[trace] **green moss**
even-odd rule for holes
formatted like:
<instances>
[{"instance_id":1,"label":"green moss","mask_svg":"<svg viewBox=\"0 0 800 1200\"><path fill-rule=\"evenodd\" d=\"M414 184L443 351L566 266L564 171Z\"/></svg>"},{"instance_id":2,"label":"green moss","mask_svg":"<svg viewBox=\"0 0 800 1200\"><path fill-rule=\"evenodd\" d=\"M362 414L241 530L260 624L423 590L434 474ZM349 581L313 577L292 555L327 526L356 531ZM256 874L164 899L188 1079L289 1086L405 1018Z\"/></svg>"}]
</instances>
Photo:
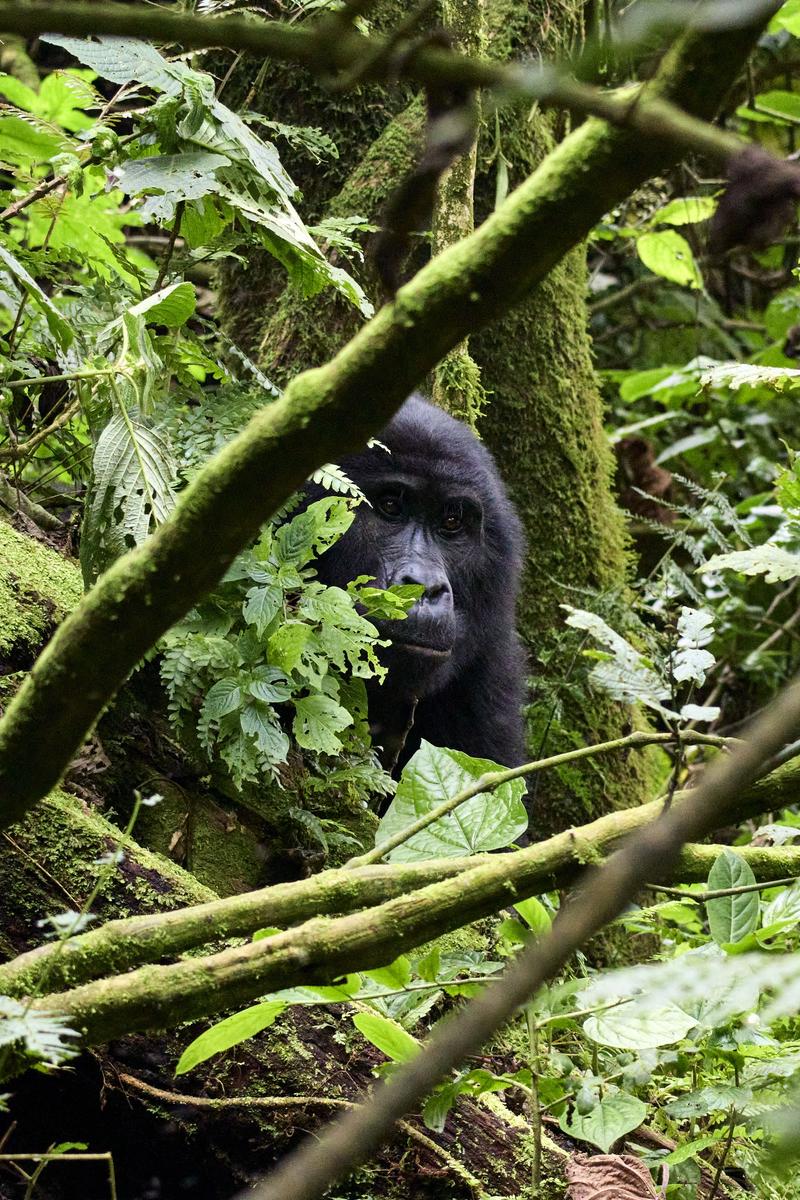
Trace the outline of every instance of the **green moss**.
<instances>
[{"instance_id":1,"label":"green moss","mask_svg":"<svg viewBox=\"0 0 800 1200\"><path fill-rule=\"evenodd\" d=\"M37 942L42 938L36 922L57 910L80 909L100 878L101 884L93 909L109 919L149 911L160 911L214 899L214 894L177 865L124 838L120 830L100 814L89 809L77 798L57 788L10 832L10 842L0 859L0 923L18 932L21 925L27 930L26 941ZM121 848L127 851L123 861L112 868L97 861Z\"/></svg>"},{"instance_id":2,"label":"green moss","mask_svg":"<svg viewBox=\"0 0 800 1200\"><path fill-rule=\"evenodd\" d=\"M64 558L53 549L16 531L0 518L0 661L8 668L28 666L56 626L81 598L83 590L80 571L76 564Z\"/></svg>"}]
</instances>

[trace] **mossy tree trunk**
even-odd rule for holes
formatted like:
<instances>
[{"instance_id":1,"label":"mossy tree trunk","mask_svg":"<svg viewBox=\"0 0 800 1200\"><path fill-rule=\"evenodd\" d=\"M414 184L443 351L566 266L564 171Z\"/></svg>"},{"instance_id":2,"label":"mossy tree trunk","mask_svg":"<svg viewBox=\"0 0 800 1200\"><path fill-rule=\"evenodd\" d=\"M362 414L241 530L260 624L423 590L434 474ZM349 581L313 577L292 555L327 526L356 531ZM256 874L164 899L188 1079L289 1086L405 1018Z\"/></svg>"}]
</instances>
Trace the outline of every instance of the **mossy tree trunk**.
<instances>
[{"instance_id":1,"label":"mossy tree trunk","mask_svg":"<svg viewBox=\"0 0 800 1200\"><path fill-rule=\"evenodd\" d=\"M584 297L586 276L585 253L579 248L511 316L447 357L430 384L434 397L457 416L476 424L495 453L524 519L529 545L519 624L530 653L534 684L530 751L554 751L585 741L616 737L630 719L628 710L588 693L574 668L576 641L565 637L559 602L590 603L590 590L623 593L629 569L624 523L611 491L611 458L602 427L602 407L592 366ZM418 98L390 118L391 102L381 94L372 112L384 122L366 151L350 139L340 98L317 99L315 110L338 142L340 129L345 138L335 176L336 188L326 202L318 179L312 183L315 211L330 216L364 214L376 222L398 178L410 168L422 140L423 106ZM480 220L492 205L502 156L513 187L535 167L558 136L552 120L535 111L518 109L497 119L486 113L474 158L468 154L444 179L432 232L434 251L467 233L472 221L473 170L475 207ZM236 310L238 327L261 328L260 362L279 384L303 368L323 363L351 334L359 318L336 297L325 293L308 303L287 288L276 300L266 318L258 302L248 303L244 289L254 267L224 280L225 306ZM457 36L470 45L485 39L489 52L498 58L563 55L583 36L581 0L486 0L447 2L440 17L455 19ZM586 818L605 808L633 804L644 798L653 759L620 757L597 770L574 770L542 781L537 824L542 833ZM293 112L272 85L259 102L281 119L303 121L308 108L305 98ZM361 280L376 300L380 298L367 262ZM308 169L297 163L296 178L305 192ZM277 269L265 266L274 288ZM320 89L309 79L308 93Z\"/></svg>"}]
</instances>

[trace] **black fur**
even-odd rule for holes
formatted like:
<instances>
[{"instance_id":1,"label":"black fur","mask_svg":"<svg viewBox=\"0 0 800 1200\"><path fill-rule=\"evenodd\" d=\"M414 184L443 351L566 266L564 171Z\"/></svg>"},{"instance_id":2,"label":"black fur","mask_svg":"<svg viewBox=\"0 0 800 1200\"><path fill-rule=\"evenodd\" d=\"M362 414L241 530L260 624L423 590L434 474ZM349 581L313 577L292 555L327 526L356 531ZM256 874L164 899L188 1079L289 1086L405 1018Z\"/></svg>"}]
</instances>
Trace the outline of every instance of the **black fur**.
<instances>
[{"instance_id":1,"label":"black fur","mask_svg":"<svg viewBox=\"0 0 800 1200\"><path fill-rule=\"evenodd\" d=\"M468 428L417 395L409 398L378 438L391 453L377 445L342 461L341 467L363 491L372 505L361 504L351 530L318 561L318 577L327 584L342 586L359 575L372 575L380 586L408 582L424 583L426 591L405 621L375 622L394 643L382 656L390 671L384 684L369 687L370 724L387 766L401 767L423 739L512 766L524 761L523 709L525 660L515 629L515 610L523 549L522 528L489 452ZM462 519L462 527L449 533L445 527Z\"/></svg>"}]
</instances>

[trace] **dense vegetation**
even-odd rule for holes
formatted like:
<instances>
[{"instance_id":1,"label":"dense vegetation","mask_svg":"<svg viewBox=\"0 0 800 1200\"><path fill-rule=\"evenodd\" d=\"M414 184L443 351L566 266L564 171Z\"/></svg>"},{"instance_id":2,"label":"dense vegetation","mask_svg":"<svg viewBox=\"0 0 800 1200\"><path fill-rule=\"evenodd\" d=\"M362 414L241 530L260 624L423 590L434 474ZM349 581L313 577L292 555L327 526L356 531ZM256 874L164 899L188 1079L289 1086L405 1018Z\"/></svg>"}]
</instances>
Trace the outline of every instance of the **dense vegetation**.
<instances>
[{"instance_id":1,"label":"dense vegetation","mask_svg":"<svg viewBox=\"0 0 800 1200\"><path fill-rule=\"evenodd\" d=\"M800 1112L800 752L796 689L771 709L800 663L800 284L797 249L800 2L705 6L706 20L687 34L683 5L488 2L406 15L390 4L299 3L237 17L173 7L0 5L0 178L0 823L0 1197L223 1197L257 1181L258 1198L448 1196L794 1198ZM335 460L374 435L415 385L473 425L491 446L527 527L529 546L520 624L531 668L528 765L515 770L426 742L394 781L371 746L364 682L383 676L376 618L405 619L417 587L323 586L313 561L347 531L364 496ZM350 1114L305 1157L285 1157L330 1109ZM555 70L507 68L545 46ZM295 490L308 477L325 495L307 505ZM608 90L645 78L641 93Z\"/></svg>"}]
</instances>

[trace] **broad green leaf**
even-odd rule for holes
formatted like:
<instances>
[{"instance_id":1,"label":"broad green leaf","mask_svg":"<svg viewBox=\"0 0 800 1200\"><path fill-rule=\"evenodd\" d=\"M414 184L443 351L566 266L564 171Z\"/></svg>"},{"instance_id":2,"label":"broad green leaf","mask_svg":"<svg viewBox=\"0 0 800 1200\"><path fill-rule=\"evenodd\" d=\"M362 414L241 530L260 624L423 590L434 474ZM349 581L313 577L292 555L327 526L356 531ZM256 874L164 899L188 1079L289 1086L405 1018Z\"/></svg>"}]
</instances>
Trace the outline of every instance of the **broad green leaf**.
<instances>
[{"instance_id":1,"label":"broad green leaf","mask_svg":"<svg viewBox=\"0 0 800 1200\"><path fill-rule=\"evenodd\" d=\"M654 1004L644 999L636 998L630 1002L587 1018L583 1025L584 1033L595 1042L620 1049L646 1049L669 1045L681 1041L696 1024L696 1020L675 1004Z\"/></svg>"},{"instance_id":2,"label":"broad green leaf","mask_svg":"<svg viewBox=\"0 0 800 1200\"><path fill-rule=\"evenodd\" d=\"M800 0L787 0L780 7L777 13L772 17L769 27L770 31L784 29L796 37L800 37Z\"/></svg>"},{"instance_id":3,"label":"broad green leaf","mask_svg":"<svg viewBox=\"0 0 800 1200\"><path fill-rule=\"evenodd\" d=\"M513 906L523 919L531 931L538 936L542 936L550 931L552 920L546 908L535 896L522 901L515 902Z\"/></svg>"},{"instance_id":4,"label":"broad green leaf","mask_svg":"<svg viewBox=\"0 0 800 1200\"><path fill-rule=\"evenodd\" d=\"M130 196L149 193L140 211L144 220L167 224L174 216L176 204L180 201L193 201L220 190L216 173L220 167L230 166L230 160L222 154L206 151L185 151L187 152L128 160L117 174L119 188Z\"/></svg>"},{"instance_id":5,"label":"broad green leaf","mask_svg":"<svg viewBox=\"0 0 800 1200\"><path fill-rule=\"evenodd\" d=\"M521 797L526 789L523 780L513 780L503 784L491 793L480 793L394 849L388 857L390 861L411 861L444 856L457 856L504 848L527 829L528 819ZM484 774L504 769L489 760L474 758L461 752L438 747L424 741L404 769L394 799L380 823L376 836L376 845L394 836L444 801L473 784Z\"/></svg>"},{"instance_id":6,"label":"broad green leaf","mask_svg":"<svg viewBox=\"0 0 800 1200\"><path fill-rule=\"evenodd\" d=\"M641 261L653 272L675 283L697 289L702 288L702 277L689 244L683 236L672 230L642 234L635 243Z\"/></svg>"},{"instance_id":7,"label":"broad green leaf","mask_svg":"<svg viewBox=\"0 0 800 1200\"><path fill-rule=\"evenodd\" d=\"M13 105L72 132L86 130L94 124L94 120L81 110L97 104L97 94L86 77L93 77L93 73L71 69L65 71L57 70L46 76L40 85L38 93L12 76L0 74L0 93Z\"/></svg>"},{"instance_id":8,"label":"broad green leaf","mask_svg":"<svg viewBox=\"0 0 800 1200\"><path fill-rule=\"evenodd\" d=\"M776 89L756 94L753 106L745 105L739 106L736 111L736 115L746 120L754 121L773 120L778 122L791 124L800 123L800 95L786 90Z\"/></svg>"},{"instance_id":9,"label":"broad green leaf","mask_svg":"<svg viewBox=\"0 0 800 1200\"><path fill-rule=\"evenodd\" d=\"M699 571L733 570L749 576L764 575L766 583L783 582L800 576L800 555L792 553L776 545L765 544L747 550L731 552L712 556Z\"/></svg>"},{"instance_id":10,"label":"broad green leaf","mask_svg":"<svg viewBox=\"0 0 800 1200\"><path fill-rule=\"evenodd\" d=\"M772 299L765 309L763 317L769 337L775 340L784 339L790 328L800 322L800 288L795 287L782 290Z\"/></svg>"},{"instance_id":11,"label":"broad green leaf","mask_svg":"<svg viewBox=\"0 0 800 1200\"><path fill-rule=\"evenodd\" d=\"M698 1089L666 1104L665 1109L668 1114L678 1120L694 1119L707 1116L735 1108L741 1110L752 1098L752 1089L728 1085L716 1085Z\"/></svg>"},{"instance_id":12,"label":"broad green leaf","mask_svg":"<svg viewBox=\"0 0 800 1200\"><path fill-rule=\"evenodd\" d=\"M411 965L409 959L405 956L401 956L386 967L374 969L363 973L369 978L380 985L393 990L405 987L411 981Z\"/></svg>"},{"instance_id":13,"label":"broad green leaf","mask_svg":"<svg viewBox=\"0 0 800 1200\"><path fill-rule=\"evenodd\" d=\"M239 709L242 703L242 694L240 685L233 679L224 678L217 681L207 692L203 705L203 712L210 720L217 720Z\"/></svg>"},{"instance_id":14,"label":"broad green leaf","mask_svg":"<svg viewBox=\"0 0 800 1200\"><path fill-rule=\"evenodd\" d=\"M268 643L270 660L284 672L288 675L297 668L300 663L306 645L313 632L310 626L301 622L294 622L290 621L280 626L270 638Z\"/></svg>"},{"instance_id":15,"label":"broad green leaf","mask_svg":"<svg viewBox=\"0 0 800 1200\"><path fill-rule=\"evenodd\" d=\"M69 150L69 141L50 126L44 126L39 122L16 115L0 115L0 162L29 169L32 164L49 162L54 157Z\"/></svg>"},{"instance_id":16,"label":"broad green leaf","mask_svg":"<svg viewBox=\"0 0 800 1200\"><path fill-rule=\"evenodd\" d=\"M283 673L272 666L259 666L253 672L252 681L249 685L248 690L256 699L269 703L280 703L289 699L292 693L292 686Z\"/></svg>"},{"instance_id":17,"label":"broad green leaf","mask_svg":"<svg viewBox=\"0 0 800 1200\"><path fill-rule=\"evenodd\" d=\"M719 945L736 944L758 927L760 903L757 891L737 895L709 900L706 904L706 909L712 936ZM755 877L748 863L733 851L727 848L716 860L709 873L707 884L708 890L722 890L755 884Z\"/></svg>"},{"instance_id":18,"label":"broad green leaf","mask_svg":"<svg viewBox=\"0 0 800 1200\"><path fill-rule=\"evenodd\" d=\"M792 928L800 924L800 884L796 883L794 885L783 889L775 898L764 906L761 922L764 929L778 926L782 928Z\"/></svg>"},{"instance_id":19,"label":"broad green leaf","mask_svg":"<svg viewBox=\"0 0 800 1200\"><path fill-rule=\"evenodd\" d=\"M48 197L32 205L28 213L29 241L31 246L47 245L53 250L60 250L65 257L73 254L90 260L95 270L105 278L110 278L112 273L130 281L131 269L124 247L125 241L124 227L141 224L141 218L137 213L120 211L124 195L117 190L105 192L102 177L86 169L83 174L87 184L82 196L71 192L58 204L58 220L53 223L54 209Z\"/></svg>"},{"instance_id":20,"label":"broad green leaf","mask_svg":"<svg viewBox=\"0 0 800 1200\"><path fill-rule=\"evenodd\" d=\"M70 325L26 269L6 246L0 242L0 260L16 280L26 291L29 297L43 312L51 333L63 349L67 349L75 336Z\"/></svg>"},{"instance_id":21,"label":"broad green leaf","mask_svg":"<svg viewBox=\"0 0 800 1200\"><path fill-rule=\"evenodd\" d=\"M617 1140L640 1126L647 1117L647 1106L641 1100L625 1092L614 1092L604 1096L589 1113L582 1115L576 1112L570 1117L567 1113L560 1119L560 1128L568 1135L596 1146L604 1153L608 1153Z\"/></svg>"},{"instance_id":22,"label":"broad green leaf","mask_svg":"<svg viewBox=\"0 0 800 1200\"><path fill-rule=\"evenodd\" d=\"M353 723L353 716L344 708L329 696L317 693L313 693L306 697L294 700L296 713L293 725L293 730L297 743L302 747L317 753L336 754L342 750L343 744L338 734Z\"/></svg>"},{"instance_id":23,"label":"broad green leaf","mask_svg":"<svg viewBox=\"0 0 800 1200\"><path fill-rule=\"evenodd\" d=\"M654 213L651 219L651 224L666 224L676 226L696 223L710 219L717 207L717 201L713 197L707 196L675 198Z\"/></svg>"},{"instance_id":24,"label":"broad green leaf","mask_svg":"<svg viewBox=\"0 0 800 1200\"><path fill-rule=\"evenodd\" d=\"M716 1145L727 1135L723 1126L716 1134L711 1134L696 1138L684 1143L660 1160L670 1166L679 1164L693 1158L704 1150Z\"/></svg>"},{"instance_id":25,"label":"broad green leaf","mask_svg":"<svg viewBox=\"0 0 800 1200\"><path fill-rule=\"evenodd\" d=\"M129 310L133 316L142 316L147 324L161 324L171 328L177 328L185 323L195 312L196 302L194 288L191 283L184 281L171 284L133 306Z\"/></svg>"},{"instance_id":26,"label":"broad green leaf","mask_svg":"<svg viewBox=\"0 0 800 1200\"><path fill-rule=\"evenodd\" d=\"M187 1073L209 1058L255 1036L260 1032L272 1025L279 1015L286 1009L287 1005L283 1001L270 1000L249 1007L225 1019L203 1033L189 1044L181 1055L175 1070L176 1076Z\"/></svg>"},{"instance_id":27,"label":"broad green leaf","mask_svg":"<svg viewBox=\"0 0 800 1200\"><path fill-rule=\"evenodd\" d=\"M265 754L271 763L278 764L286 761L290 747L290 740L279 724L273 709L269 705L255 701L246 705L241 712L241 725L244 732L254 737L260 751Z\"/></svg>"},{"instance_id":28,"label":"broad green leaf","mask_svg":"<svg viewBox=\"0 0 800 1200\"><path fill-rule=\"evenodd\" d=\"M261 587L254 587L248 590L243 610L243 617L247 623L255 626L257 632L260 638L266 629L281 609L283 602L283 590L278 584L273 584Z\"/></svg>"},{"instance_id":29,"label":"broad green leaf","mask_svg":"<svg viewBox=\"0 0 800 1200\"><path fill-rule=\"evenodd\" d=\"M675 367L665 366L666 367L651 368L641 371L632 372L623 379L620 385L620 397L628 403L632 403L641 398L650 395L657 386L669 378L675 372Z\"/></svg>"},{"instance_id":30,"label":"broad green leaf","mask_svg":"<svg viewBox=\"0 0 800 1200\"><path fill-rule=\"evenodd\" d=\"M421 1048L420 1043L401 1026L397 1022L378 1014L359 1012L353 1016L353 1023L365 1039L381 1051L388 1058L396 1062L408 1062L419 1053Z\"/></svg>"},{"instance_id":31,"label":"broad green leaf","mask_svg":"<svg viewBox=\"0 0 800 1200\"><path fill-rule=\"evenodd\" d=\"M134 546L141 544L155 528L166 520L174 508L176 497L173 485L177 472L169 443L160 435L133 416L116 413L102 431L96 447L93 462L93 475L83 523L80 554L84 578L88 584L115 558Z\"/></svg>"}]
</instances>

